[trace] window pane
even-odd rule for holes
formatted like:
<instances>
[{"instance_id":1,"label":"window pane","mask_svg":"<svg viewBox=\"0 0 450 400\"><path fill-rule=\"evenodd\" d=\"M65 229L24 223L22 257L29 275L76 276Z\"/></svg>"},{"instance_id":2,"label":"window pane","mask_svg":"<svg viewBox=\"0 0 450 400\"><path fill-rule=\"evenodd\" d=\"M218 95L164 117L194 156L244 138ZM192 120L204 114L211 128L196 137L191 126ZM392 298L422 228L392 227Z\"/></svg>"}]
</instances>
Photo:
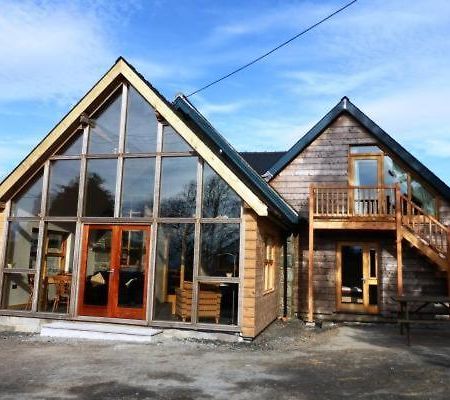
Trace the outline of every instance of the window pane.
<instances>
[{"instance_id":1,"label":"window pane","mask_svg":"<svg viewBox=\"0 0 450 400\"><path fill-rule=\"evenodd\" d=\"M197 158L191 157L181 157L171 158L167 157L162 159L161 185L160 202L160 216L165 217L194 217L196 204L196 186L197 164Z\"/></svg>"},{"instance_id":2,"label":"window pane","mask_svg":"<svg viewBox=\"0 0 450 400\"><path fill-rule=\"evenodd\" d=\"M42 265L41 270L41 280L39 288L39 295L38 310L44 312L48 312L67 313L69 307L73 265L73 255L76 227L76 223L53 222L55 223L47 223L44 240Z\"/></svg>"},{"instance_id":3,"label":"window pane","mask_svg":"<svg viewBox=\"0 0 450 400\"><path fill-rule=\"evenodd\" d=\"M163 152L188 152L193 150L179 134L169 125L165 125L163 129L163 149L162 147Z\"/></svg>"},{"instance_id":4,"label":"window pane","mask_svg":"<svg viewBox=\"0 0 450 400\"><path fill-rule=\"evenodd\" d=\"M192 293L194 246L194 224L159 224L158 229L154 300L154 309L155 319L160 320L190 320L191 316Z\"/></svg>"},{"instance_id":5,"label":"window pane","mask_svg":"<svg viewBox=\"0 0 450 400\"><path fill-rule=\"evenodd\" d=\"M240 207L241 203L240 199L230 186L208 165L205 162L203 173L203 217L208 217L210 218L219 217L240 218Z\"/></svg>"},{"instance_id":6,"label":"window pane","mask_svg":"<svg viewBox=\"0 0 450 400\"><path fill-rule=\"evenodd\" d=\"M199 323L213 323L229 325L237 325L238 309L238 289L239 287L237 283L219 283L215 284L205 283L199 283L198 303L197 314Z\"/></svg>"},{"instance_id":7,"label":"window pane","mask_svg":"<svg viewBox=\"0 0 450 400\"><path fill-rule=\"evenodd\" d=\"M125 151L135 153L152 152L156 152L156 139L158 124L154 110L146 100L132 87L130 87L128 95L128 103L126 129L126 134Z\"/></svg>"},{"instance_id":8,"label":"window pane","mask_svg":"<svg viewBox=\"0 0 450 400\"><path fill-rule=\"evenodd\" d=\"M34 274L18 273L20 274L5 274L4 278L2 296L2 308L14 310L31 310L34 281Z\"/></svg>"},{"instance_id":9,"label":"window pane","mask_svg":"<svg viewBox=\"0 0 450 400\"><path fill-rule=\"evenodd\" d=\"M120 123L121 107L121 90L119 90L117 94L110 99L108 103L97 115L93 117L94 121L89 130L88 153L93 154L109 154L118 152Z\"/></svg>"},{"instance_id":10,"label":"window pane","mask_svg":"<svg viewBox=\"0 0 450 400\"><path fill-rule=\"evenodd\" d=\"M75 133L73 138L72 138L59 150L57 154L60 155L69 156L73 156L80 155L82 151L83 134L82 130L81 130Z\"/></svg>"},{"instance_id":11,"label":"window pane","mask_svg":"<svg viewBox=\"0 0 450 400\"><path fill-rule=\"evenodd\" d=\"M87 161L85 201L85 216L100 217L111 217L114 213L114 207L116 176L116 170L117 160L113 159L93 159Z\"/></svg>"},{"instance_id":12,"label":"window pane","mask_svg":"<svg viewBox=\"0 0 450 400\"><path fill-rule=\"evenodd\" d=\"M11 215L15 217L27 217L38 216L40 212L42 194L43 178L43 174L41 171L37 176L31 183L27 185L25 189L20 192L12 201L11 210Z\"/></svg>"},{"instance_id":13,"label":"window pane","mask_svg":"<svg viewBox=\"0 0 450 400\"><path fill-rule=\"evenodd\" d=\"M396 163L388 156L384 156L384 177L386 185L391 185L400 184L401 193L406 195L408 191L407 184L407 173Z\"/></svg>"},{"instance_id":14,"label":"window pane","mask_svg":"<svg viewBox=\"0 0 450 400\"><path fill-rule=\"evenodd\" d=\"M428 214L436 215L435 198L417 181L412 179L411 184L411 196L413 203L414 203L421 208Z\"/></svg>"},{"instance_id":15,"label":"window pane","mask_svg":"<svg viewBox=\"0 0 450 400\"><path fill-rule=\"evenodd\" d=\"M77 211L79 184L80 164L80 160L59 160L57 161L53 161L50 166L48 204L48 215L53 216L77 216Z\"/></svg>"},{"instance_id":16,"label":"window pane","mask_svg":"<svg viewBox=\"0 0 450 400\"><path fill-rule=\"evenodd\" d=\"M199 270L199 275L210 276L220 276L235 277L239 276L239 250L240 228L239 224L202 224L201 237L201 256Z\"/></svg>"},{"instance_id":17,"label":"window pane","mask_svg":"<svg viewBox=\"0 0 450 400\"><path fill-rule=\"evenodd\" d=\"M154 190L155 158L132 158L124 160L122 195L121 212L121 217L145 217L152 216Z\"/></svg>"},{"instance_id":18,"label":"window pane","mask_svg":"<svg viewBox=\"0 0 450 400\"><path fill-rule=\"evenodd\" d=\"M18 268L25 269L35 269L36 267L38 242L39 224L37 221L24 221L20 222L10 222L9 227L7 245L6 263L5 268L10 269Z\"/></svg>"},{"instance_id":19,"label":"window pane","mask_svg":"<svg viewBox=\"0 0 450 400\"><path fill-rule=\"evenodd\" d=\"M356 145L354 146L350 146L350 153L352 154L356 154L381 153L382 151L378 146L372 145Z\"/></svg>"}]
</instances>

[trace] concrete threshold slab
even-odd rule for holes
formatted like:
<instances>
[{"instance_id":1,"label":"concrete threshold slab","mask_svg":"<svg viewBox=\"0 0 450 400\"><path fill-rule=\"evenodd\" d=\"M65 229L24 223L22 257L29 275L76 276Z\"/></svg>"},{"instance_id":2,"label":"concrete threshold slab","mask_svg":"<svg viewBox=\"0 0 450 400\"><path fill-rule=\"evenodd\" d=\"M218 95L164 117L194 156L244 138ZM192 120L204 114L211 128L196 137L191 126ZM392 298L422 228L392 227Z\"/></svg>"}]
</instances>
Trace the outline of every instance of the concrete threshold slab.
<instances>
[{"instance_id":1,"label":"concrete threshold slab","mask_svg":"<svg viewBox=\"0 0 450 400\"><path fill-rule=\"evenodd\" d=\"M162 332L162 330L147 327L101 323L74 322L70 321L59 321L42 325L40 335L46 337L74 338L79 339L106 340L112 340L133 342L148 343L152 341L152 337Z\"/></svg>"}]
</instances>

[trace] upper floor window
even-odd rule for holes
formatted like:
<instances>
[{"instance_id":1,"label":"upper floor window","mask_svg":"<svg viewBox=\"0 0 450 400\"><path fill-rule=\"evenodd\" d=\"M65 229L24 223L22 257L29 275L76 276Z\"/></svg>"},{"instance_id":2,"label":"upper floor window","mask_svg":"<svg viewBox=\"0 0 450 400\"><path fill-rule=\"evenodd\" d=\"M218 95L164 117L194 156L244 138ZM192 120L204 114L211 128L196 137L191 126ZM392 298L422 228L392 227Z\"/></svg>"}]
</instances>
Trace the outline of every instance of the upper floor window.
<instances>
[{"instance_id":1,"label":"upper floor window","mask_svg":"<svg viewBox=\"0 0 450 400\"><path fill-rule=\"evenodd\" d=\"M351 146L350 147L350 153L353 154L378 154L382 153L382 151L378 146L374 145L353 145Z\"/></svg>"},{"instance_id":2,"label":"upper floor window","mask_svg":"<svg viewBox=\"0 0 450 400\"><path fill-rule=\"evenodd\" d=\"M42 190L43 182L43 172L41 171L37 176L33 178L31 182L12 200L11 211L11 216L16 217L30 217L39 216L41 207Z\"/></svg>"}]
</instances>

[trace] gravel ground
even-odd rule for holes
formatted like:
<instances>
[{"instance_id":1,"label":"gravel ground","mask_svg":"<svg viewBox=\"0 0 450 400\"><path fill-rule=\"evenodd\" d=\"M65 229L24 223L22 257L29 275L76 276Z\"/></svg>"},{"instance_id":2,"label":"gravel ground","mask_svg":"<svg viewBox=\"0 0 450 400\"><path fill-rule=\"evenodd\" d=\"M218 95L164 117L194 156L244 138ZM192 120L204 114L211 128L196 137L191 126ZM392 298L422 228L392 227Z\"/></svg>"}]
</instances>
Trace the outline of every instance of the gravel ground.
<instances>
[{"instance_id":1,"label":"gravel ground","mask_svg":"<svg viewBox=\"0 0 450 400\"><path fill-rule=\"evenodd\" d=\"M0 399L248 399L403 399L450 399L450 331L440 328L413 330L413 345L407 348L405 338L400 336L395 325L326 325L320 329L306 329L298 320L287 323L275 322L252 343L200 339L168 330L156 337L153 343L147 344L42 338L38 336L13 333L0 333Z\"/></svg>"}]
</instances>

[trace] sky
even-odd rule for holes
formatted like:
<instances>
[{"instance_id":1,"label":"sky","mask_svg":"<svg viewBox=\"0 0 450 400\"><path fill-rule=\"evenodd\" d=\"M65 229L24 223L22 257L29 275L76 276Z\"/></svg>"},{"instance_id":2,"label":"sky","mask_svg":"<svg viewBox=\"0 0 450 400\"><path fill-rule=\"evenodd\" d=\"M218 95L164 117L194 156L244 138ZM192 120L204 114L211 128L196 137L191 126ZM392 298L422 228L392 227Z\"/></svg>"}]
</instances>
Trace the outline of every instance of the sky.
<instances>
[{"instance_id":1,"label":"sky","mask_svg":"<svg viewBox=\"0 0 450 400\"><path fill-rule=\"evenodd\" d=\"M291 0L253 1L169 0L31 1L0 0L0 177L4 177L15 167L111 66L122 55L170 101L180 92L187 94L249 61L306 28L345 4L349 0L297 1ZM356 4L259 63L195 96L189 98L238 151L266 151L287 150L345 96L448 184L450 180L450 64L450 0L359 0Z\"/></svg>"}]
</instances>

